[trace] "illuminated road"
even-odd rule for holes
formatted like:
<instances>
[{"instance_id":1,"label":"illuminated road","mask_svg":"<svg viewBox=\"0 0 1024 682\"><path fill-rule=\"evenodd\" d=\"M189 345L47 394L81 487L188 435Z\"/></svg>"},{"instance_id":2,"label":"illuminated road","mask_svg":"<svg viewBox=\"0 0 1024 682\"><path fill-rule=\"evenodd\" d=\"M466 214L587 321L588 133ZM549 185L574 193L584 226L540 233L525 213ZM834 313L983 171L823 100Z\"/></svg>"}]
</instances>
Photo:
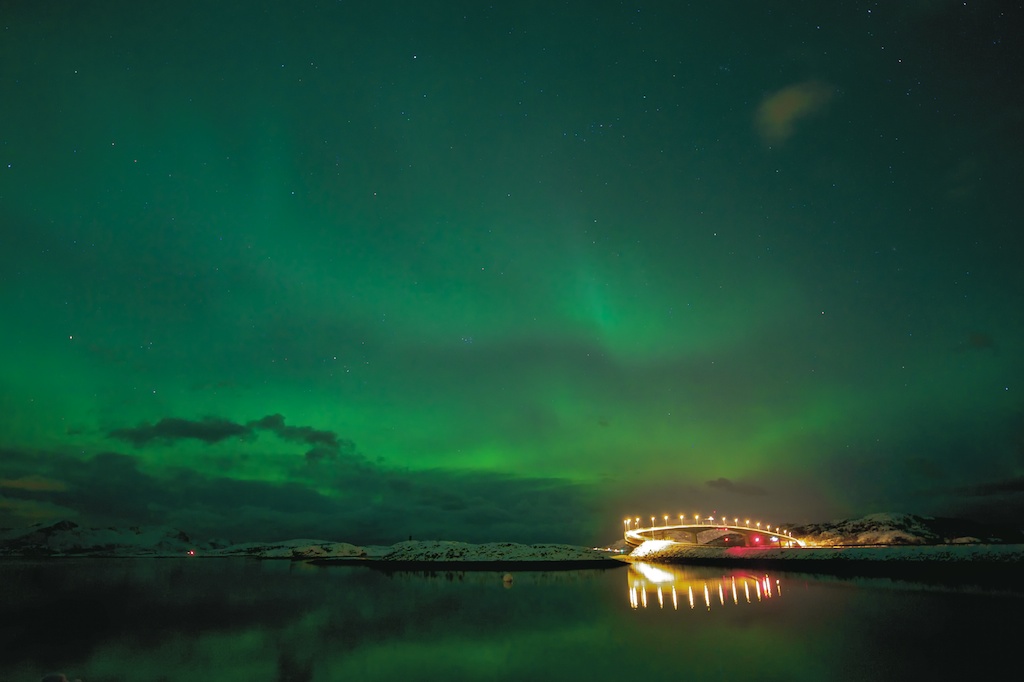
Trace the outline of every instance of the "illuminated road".
<instances>
[{"instance_id":1,"label":"illuminated road","mask_svg":"<svg viewBox=\"0 0 1024 682\"><path fill-rule=\"evenodd\" d=\"M804 547L803 542L790 535L782 528L758 522L751 524L749 520L732 519L709 517L705 518L695 515L695 523L687 523L680 514L680 523L674 524L669 522L670 516L662 516L664 521L663 525L655 525L656 517L651 517L651 526L640 526L640 517L624 519L625 541L632 546L638 546L649 540L660 540L693 545L737 546L760 547Z\"/></svg>"}]
</instances>

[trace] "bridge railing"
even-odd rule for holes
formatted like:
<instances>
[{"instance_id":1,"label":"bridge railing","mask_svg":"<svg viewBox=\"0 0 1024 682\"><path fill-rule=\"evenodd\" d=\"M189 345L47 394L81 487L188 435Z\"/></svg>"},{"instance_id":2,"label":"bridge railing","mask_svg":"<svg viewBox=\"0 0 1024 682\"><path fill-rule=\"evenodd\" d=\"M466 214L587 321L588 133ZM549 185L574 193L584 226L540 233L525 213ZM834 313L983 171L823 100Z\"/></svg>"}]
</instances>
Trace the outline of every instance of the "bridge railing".
<instances>
[{"instance_id":1,"label":"bridge railing","mask_svg":"<svg viewBox=\"0 0 1024 682\"><path fill-rule=\"evenodd\" d=\"M683 542L677 539L667 539L668 531L680 531L693 534L694 542L685 544L706 544L699 541L700 535L713 531L723 531L716 538L733 533L743 535L747 541L753 538L753 546L770 547L802 547L805 543L777 527L773 531L771 525L766 527L729 524L699 524L678 524L654 525L647 527L638 526L634 528L627 524L624 535L625 541L632 546L638 546L646 541L659 539L674 542ZM658 533L662 534L661 538L656 537Z\"/></svg>"}]
</instances>

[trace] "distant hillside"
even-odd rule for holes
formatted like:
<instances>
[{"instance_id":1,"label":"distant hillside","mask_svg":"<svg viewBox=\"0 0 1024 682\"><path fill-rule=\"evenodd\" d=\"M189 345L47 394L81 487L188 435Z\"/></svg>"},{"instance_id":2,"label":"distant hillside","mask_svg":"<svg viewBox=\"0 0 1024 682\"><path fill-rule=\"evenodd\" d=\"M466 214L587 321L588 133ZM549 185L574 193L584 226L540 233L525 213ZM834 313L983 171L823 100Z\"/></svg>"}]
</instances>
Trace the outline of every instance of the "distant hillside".
<instances>
[{"instance_id":1,"label":"distant hillside","mask_svg":"<svg viewBox=\"0 0 1024 682\"><path fill-rule=\"evenodd\" d=\"M789 531L796 537L819 546L908 545L926 545L983 543L987 544L1000 543L1013 544L1024 543L1024 534L1020 530L988 525L965 519L942 518L894 513L878 513L855 519L788 527Z\"/></svg>"},{"instance_id":2,"label":"distant hillside","mask_svg":"<svg viewBox=\"0 0 1024 682\"><path fill-rule=\"evenodd\" d=\"M115 557L132 558L155 557L247 557L264 559L313 560L328 562L375 559L382 565L398 566L415 564L448 565L463 567L485 564L511 565L509 563L547 565L563 564L596 565L613 561L608 552L567 545L523 545L512 543L491 543L479 545L450 541L408 541L385 547L364 548L343 542L309 539L231 544L220 541L195 543L182 531L169 527L87 528L68 521L61 521L50 525L38 525L17 531L0 529L0 557Z\"/></svg>"},{"instance_id":3,"label":"distant hillside","mask_svg":"<svg viewBox=\"0 0 1024 682\"><path fill-rule=\"evenodd\" d=\"M115 528L89 528L66 520L46 525L40 524L20 529L0 529L0 557L44 557L103 556L109 557L242 556L266 558L315 559L362 557L412 560L401 552L425 553L423 559L438 558L426 556L443 545L444 552L450 554L461 543L405 543L383 548L362 548L344 542L307 539L262 543L230 544L225 540L196 541L180 530L169 526ZM881 545L1024 544L1024 534L1020 530L994 526L963 519L937 518L907 514L883 513L834 522L787 526L787 531L805 542L822 547L839 547ZM521 546L491 543L457 550L500 554L508 558L517 558ZM537 558L546 559L545 544L526 547ZM621 539L607 548L616 551L631 550Z\"/></svg>"},{"instance_id":4,"label":"distant hillside","mask_svg":"<svg viewBox=\"0 0 1024 682\"><path fill-rule=\"evenodd\" d=\"M84 527L70 521L64 520L48 525L39 524L20 530L6 529L0 533L0 556L40 556L113 555L128 552L141 556L150 555L157 556L184 555L198 546L183 531L168 526L116 528L94 528Z\"/></svg>"},{"instance_id":5,"label":"distant hillside","mask_svg":"<svg viewBox=\"0 0 1024 682\"><path fill-rule=\"evenodd\" d=\"M353 557L366 555L363 549L347 543L309 539L291 540L282 542L230 544L222 540L196 542L181 530L167 526L116 528L89 528L65 520L49 525L36 525L22 530L0 529L0 556L39 557L174 557L197 556L245 556L261 558L300 559Z\"/></svg>"}]
</instances>

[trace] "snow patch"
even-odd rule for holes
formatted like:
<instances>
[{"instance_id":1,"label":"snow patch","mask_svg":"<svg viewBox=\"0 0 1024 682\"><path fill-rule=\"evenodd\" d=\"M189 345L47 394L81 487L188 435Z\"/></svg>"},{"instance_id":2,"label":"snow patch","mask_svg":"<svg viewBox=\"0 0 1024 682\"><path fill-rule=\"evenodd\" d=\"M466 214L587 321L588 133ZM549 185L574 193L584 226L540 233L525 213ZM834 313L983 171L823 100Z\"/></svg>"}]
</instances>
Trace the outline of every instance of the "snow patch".
<instances>
[{"instance_id":1,"label":"snow patch","mask_svg":"<svg viewBox=\"0 0 1024 682\"><path fill-rule=\"evenodd\" d=\"M393 545L390 552L380 557L382 561L558 561L607 560L612 555L607 552L577 546L557 544L545 544L525 545L514 543L497 543L473 544L451 541L406 541Z\"/></svg>"}]
</instances>

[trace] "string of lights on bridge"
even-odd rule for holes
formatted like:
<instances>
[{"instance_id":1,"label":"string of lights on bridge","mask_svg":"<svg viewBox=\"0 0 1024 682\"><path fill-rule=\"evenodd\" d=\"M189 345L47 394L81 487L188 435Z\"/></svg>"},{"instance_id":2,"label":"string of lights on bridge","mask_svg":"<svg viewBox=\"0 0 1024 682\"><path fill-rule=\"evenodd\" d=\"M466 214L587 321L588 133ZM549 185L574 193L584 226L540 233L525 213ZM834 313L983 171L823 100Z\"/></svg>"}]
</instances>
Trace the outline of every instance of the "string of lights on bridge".
<instances>
[{"instance_id":1,"label":"string of lights on bridge","mask_svg":"<svg viewBox=\"0 0 1024 682\"><path fill-rule=\"evenodd\" d=\"M804 543L789 535L786 530L780 526L744 518L715 514L707 516L695 512L691 517L681 513L676 516L665 514L660 517L663 523L659 525L657 516L650 516L650 526L643 526L641 517L628 517L623 520L626 542L636 545L647 539L654 539L657 531L662 531L664 539L665 531L676 530L693 533L695 544L699 528L714 529L737 532L749 538L753 535L753 541L758 545L761 541L760 534L767 534L773 542L779 542L785 546L804 546Z\"/></svg>"},{"instance_id":2,"label":"string of lights on bridge","mask_svg":"<svg viewBox=\"0 0 1024 682\"><path fill-rule=\"evenodd\" d=\"M772 533L772 524L765 524L762 528L762 523L756 520L752 526L750 518L744 519L742 526L739 517L734 517L730 525L728 516L710 516L704 517L698 513L693 515L694 525L723 526L741 527L750 530L762 531L768 533ZM656 525L657 516L650 516L651 525L647 527L641 527L641 517L629 518L624 519L625 530L641 531L672 527L668 520L677 518L665 513L662 517L664 524L660 526ZM678 514L679 526L691 525L686 522L690 518L683 514ZM775 533L782 534L787 532L779 526L775 526ZM635 521L636 527L631 526Z\"/></svg>"}]
</instances>

